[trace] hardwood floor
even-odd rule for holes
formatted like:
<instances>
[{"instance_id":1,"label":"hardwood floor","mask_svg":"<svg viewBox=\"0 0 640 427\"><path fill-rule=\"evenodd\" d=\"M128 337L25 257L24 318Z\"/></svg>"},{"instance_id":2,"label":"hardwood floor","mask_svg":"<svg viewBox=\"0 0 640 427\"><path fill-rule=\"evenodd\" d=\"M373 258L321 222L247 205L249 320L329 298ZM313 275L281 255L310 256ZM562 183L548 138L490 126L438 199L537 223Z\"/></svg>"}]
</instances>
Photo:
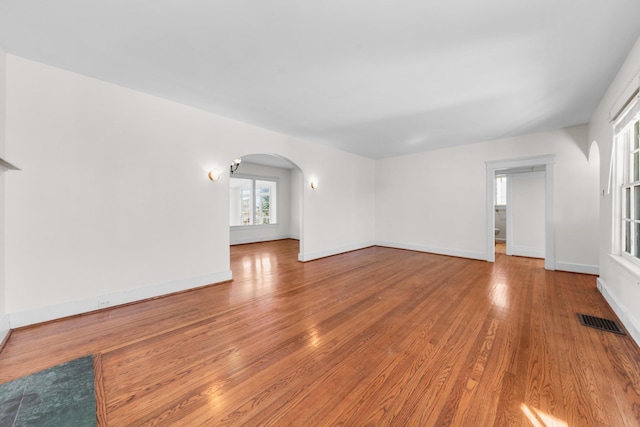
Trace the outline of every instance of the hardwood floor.
<instances>
[{"instance_id":1,"label":"hardwood floor","mask_svg":"<svg viewBox=\"0 0 640 427\"><path fill-rule=\"evenodd\" d=\"M233 281L175 295L14 331L0 355L0 383L88 354L96 355L98 401L105 410L103 425L118 426L167 425L289 425L312 426L336 425L499 426L640 426L640 351L632 339L580 326L576 312L615 318L596 288L595 276L544 271L542 260L496 255L496 264L387 248L375 247L305 263L297 262L297 241L289 240L232 247Z\"/></svg>"}]
</instances>

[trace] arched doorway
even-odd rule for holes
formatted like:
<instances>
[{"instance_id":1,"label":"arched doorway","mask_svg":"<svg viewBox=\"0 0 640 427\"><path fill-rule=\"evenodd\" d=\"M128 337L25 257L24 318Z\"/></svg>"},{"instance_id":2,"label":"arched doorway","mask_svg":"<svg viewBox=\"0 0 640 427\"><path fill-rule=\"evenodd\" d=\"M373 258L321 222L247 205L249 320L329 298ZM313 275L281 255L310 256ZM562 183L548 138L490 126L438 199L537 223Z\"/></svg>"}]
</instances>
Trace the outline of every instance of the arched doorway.
<instances>
[{"instance_id":1,"label":"arched doorway","mask_svg":"<svg viewBox=\"0 0 640 427\"><path fill-rule=\"evenodd\" d=\"M251 153L238 158L242 160L230 175L229 185L230 223L230 246L252 243L256 243L286 239L298 240L298 256L303 250L303 174L301 169L293 162L281 156L268 153Z\"/></svg>"}]
</instances>

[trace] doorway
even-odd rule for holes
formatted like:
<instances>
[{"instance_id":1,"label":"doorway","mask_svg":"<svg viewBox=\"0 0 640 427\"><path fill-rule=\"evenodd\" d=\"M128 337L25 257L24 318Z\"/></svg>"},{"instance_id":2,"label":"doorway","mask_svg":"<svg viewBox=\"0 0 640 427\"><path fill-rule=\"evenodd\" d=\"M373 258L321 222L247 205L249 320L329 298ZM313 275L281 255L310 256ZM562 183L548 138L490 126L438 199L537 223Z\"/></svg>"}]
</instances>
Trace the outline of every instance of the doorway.
<instances>
[{"instance_id":1,"label":"doorway","mask_svg":"<svg viewBox=\"0 0 640 427\"><path fill-rule=\"evenodd\" d=\"M545 248L545 173L543 166L533 166L496 171L495 181L496 195L494 207L495 247L495 253L537 258L544 258Z\"/></svg>"},{"instance_id":2,"label":"doorway","mask_svg":"<svg viewBox=\"0 0 640 427\"><path fill-rule=\"evenodd\" d=\"M298 258L303 248L303 174L298 166L286 158L272 154L249 154L238 158L232 165L229 182L229 239L231 246L245 244L258 243L286 239L296 240L298 244Z\"/></svg>"},{"instance_id":3,"label":"doorway","mask_svg":"<svg viewBox=\"0 0 640 427\"><path fill-rule=\"evenodd\" d=\"M555 270L555 235L554 216L555 208L554 204L555 176L554 166L555 155L496 161L486 161L487 201L487 209L486 213L487 223L487 229L486 234L487 238L486 261L495 263L495 211L496 189L495 180L497 175L505 174L507 172L513 173L530 171L544 173L544 249L545 269L550 270ZM509 226L507 226L507 241L509 241Z\"/></svg>"}]
</instances>

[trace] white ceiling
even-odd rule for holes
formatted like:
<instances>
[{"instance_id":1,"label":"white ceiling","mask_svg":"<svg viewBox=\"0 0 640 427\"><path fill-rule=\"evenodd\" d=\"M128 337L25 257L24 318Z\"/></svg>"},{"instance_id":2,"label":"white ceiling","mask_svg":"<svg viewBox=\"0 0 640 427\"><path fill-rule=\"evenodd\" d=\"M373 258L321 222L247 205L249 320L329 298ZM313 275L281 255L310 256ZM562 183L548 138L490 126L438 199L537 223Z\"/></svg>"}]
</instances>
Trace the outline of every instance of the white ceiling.
<instances>
[{"instance_id":1,"label":"white ceiling","mask_svg":"<svg viewBox=\"0 0 640 427\"><path fill-rule=\"evenodd\" d=\"M0 42L7 52L149 93L243 121L373 158L380 158L585 123L588 119L640 33L640 0L345 0L337 1L263 0L229 1L201 0L55 0L0 0Z\"/></svg>"}]
</instances>

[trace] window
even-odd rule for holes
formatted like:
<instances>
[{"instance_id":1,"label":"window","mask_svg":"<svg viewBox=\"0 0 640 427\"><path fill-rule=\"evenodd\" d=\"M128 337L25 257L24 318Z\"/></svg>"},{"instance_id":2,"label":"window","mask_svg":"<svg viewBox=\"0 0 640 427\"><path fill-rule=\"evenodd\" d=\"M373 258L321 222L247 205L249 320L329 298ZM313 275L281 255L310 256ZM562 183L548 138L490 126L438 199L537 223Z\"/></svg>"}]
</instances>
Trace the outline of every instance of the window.
<instances>
[{"instance_id":1,"label":"window","mask_svg":"<svg viewBox=\"0 0 640 427\"><path fill-rule=\"evenodd\" d=\"M623 257L633 260L640 264L640 103L636 101L631 103L616 122L614 128L615 147L617 148L617 174L619 186L618 203L616 210L619 214L615 216L619 219L619 234L620 238L619 249L613 248L617 253L618 249Z\"/></svg>"},{"instance_id":2,"label":"window","mask_svg":"<svg viewBox=\"0 0 640 427\"><path fill-rule=\"evenodd\" d=\"M277 196L277 179L272 179L246 176L230 178L230 226L246 226L276 224Z\"/></svg>"},{"instance_id":3,"label":"window","mask_svg":"<svg viewBox=\"0 0 640 427\"><path fill-rule=\"evenodd\" d=\"M507 175L497 175L495 178L496 191L495 192L495 205L507 205L506 199L507 200L506 190L507 186Z\"/></svg>"}]
</instances>

